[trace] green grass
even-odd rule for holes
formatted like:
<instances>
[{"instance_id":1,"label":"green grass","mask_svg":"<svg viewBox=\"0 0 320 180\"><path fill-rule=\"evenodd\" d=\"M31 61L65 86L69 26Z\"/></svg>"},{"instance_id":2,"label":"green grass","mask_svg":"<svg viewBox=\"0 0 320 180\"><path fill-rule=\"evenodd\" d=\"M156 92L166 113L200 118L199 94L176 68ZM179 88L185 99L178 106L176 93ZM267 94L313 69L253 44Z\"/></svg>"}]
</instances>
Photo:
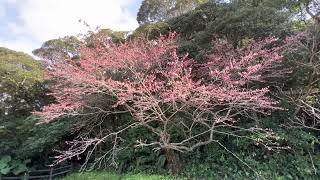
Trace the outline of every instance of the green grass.
<instances>
[{"instance_id":1,"label":"green grass","mask_svg":"<svg viewBox=\"0 0 320 180\"><path fill-rule=\"evenodd\" d=\"M153 175L139 174L141 173L135 174L129 174L119 175L111 172L101 171L103 172L97 171L94 171L90 172L86 172L70 174L70 175L63 178L62 180L178 180L177 178L166 176L157 175Z\"/></svg>"}]
</instances>

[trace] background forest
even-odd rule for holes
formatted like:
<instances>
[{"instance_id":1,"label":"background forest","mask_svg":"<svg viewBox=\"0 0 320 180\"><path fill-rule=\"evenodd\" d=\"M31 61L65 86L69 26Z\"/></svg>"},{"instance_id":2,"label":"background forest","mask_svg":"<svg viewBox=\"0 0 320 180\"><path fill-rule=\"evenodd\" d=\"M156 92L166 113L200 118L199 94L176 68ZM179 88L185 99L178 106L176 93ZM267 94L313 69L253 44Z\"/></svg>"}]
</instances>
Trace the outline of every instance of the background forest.
<instances>
[{"instance_id":1,"label":"background forest","mask_svg":"<svg viewBox=\"0 0 320 180\"><path fill-rule=\"evenodd\" d=\"M320 1L315 0L143 0L136 18L140 26L132 32L96 29L80 36L69 36L44 42L33 54L42 60L36 60L27 54L0 47L0 175L16 175L53 164L73 163L82 170L100 170L121 173L140 172L150 174L172 175L177 178L202 179L320 179L320 17Z\"/></svg>"}]
</instances>

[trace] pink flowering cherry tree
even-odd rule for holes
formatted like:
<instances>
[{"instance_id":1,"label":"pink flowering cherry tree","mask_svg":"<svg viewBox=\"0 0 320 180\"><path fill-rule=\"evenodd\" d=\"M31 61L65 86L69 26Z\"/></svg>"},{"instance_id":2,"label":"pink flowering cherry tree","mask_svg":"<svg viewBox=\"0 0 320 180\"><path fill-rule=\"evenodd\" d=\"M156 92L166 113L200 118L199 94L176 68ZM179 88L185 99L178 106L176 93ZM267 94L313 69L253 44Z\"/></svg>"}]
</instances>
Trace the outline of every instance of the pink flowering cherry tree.
<instances>
[{"instance_id":1,"label":"pink flowering cherry tree","mask_svg":"<svg viewBox=\"0 0 320 180\"><path fill-rule=\"evenodd\" d=\"M280 49L267 47L277 39L271 38L256 42L252 42L244 48L233 49L228 42L220 40L213 42L213 49L207 57L206 63L198 64L186 55L177 55L176 34L172 33L167 37L161 36L157 41L139 40L130 41L119 45L97 41L93 48L81 47L81 59L76 61L69 60L54 65L53 69L47 71L48 78L56 79L56 83L53 88L51 93L56 99L56 103L44 107L42 111L34 113L43 118L44 122L49 122L59 117L73 115L80 116L84 115L81 110L89 105L84 100L87 96L98 94L114 98L111 111L100 110L107 114L117 113L118 106L123 108L133 117L134 121L120 127L116 130L105 134L101 137L89 138L84 138L70 142L70 148L57 157L59 162L86 152L88 159L95 148L108 139L113 139L114 148L118 146L117 138L130 128L142 127L147 129L157 137L152 141L138 140L135 147L149 147L166 152L167 161L171 164L174 170L180 167L173 152L187 152L204 145L216 142L215 135L226 133L218 130L224 127L237 128L237 123L241 117L249 117L253 113L262 113L266 114L272 110L280 109L276 107L277 102L268 97L269 87L255 88L248 83L261 80L264 74L271 71L274 64L281 61ZM174 132L179 132L179 137L173 137ZM115 150L106 152L114 155ZM254 130L254 126L247 130Z\"/></svg>"}]
</instances>

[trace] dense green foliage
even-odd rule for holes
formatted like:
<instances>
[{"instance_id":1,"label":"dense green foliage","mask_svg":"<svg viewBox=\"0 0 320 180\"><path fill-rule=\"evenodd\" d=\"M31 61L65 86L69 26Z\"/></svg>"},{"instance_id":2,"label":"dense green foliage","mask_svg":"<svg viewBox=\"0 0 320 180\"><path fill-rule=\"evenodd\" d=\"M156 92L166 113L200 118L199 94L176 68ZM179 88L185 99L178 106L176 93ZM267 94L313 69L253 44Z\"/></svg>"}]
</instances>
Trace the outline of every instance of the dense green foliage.
<instances>
[{"instance_id":1,"label":"dense green foliage","mask_svg":"<svg viewBox=\"0 0 320 180\"><path fill-rule=\"evenodd\" d=\"M67 37L56 39L49 40L43 43L41 47L37 49L33 50L33 54L44 59L49 60L58 60L65 59L70 56L77 56L78 54L78 49L80 45L80 42L76 37L72 36L67 36Z\"/></svg>"},{"instance_id":2,"label":"dense green foliage","mask_svg":"<svg viewBox=\"0 0 320 180\"><path fill-rule=\"evenodd\" d=\"M9 173L18 174L27 170L27 165L41 166L52 163L48 158L52 147L58 143L69 130L68 126L69 122L65 121L61 121L51 124L44 124L38 125L39 119L32 116L31 112L35 110L40 110L41 106L53 101L51 97L46 95L49 83L43 81L43 67L42 62L34 59L30 56L20 52L16 52L5 48L0 48L0 72L1 76L0 87L0 158L0 174L7 174Z\"/></svg>"},{"instance_id":3,"label":"dense green foliage","mask_svg":"<svg viewBox=\"0 0 320 180\"><path fill-rule=\"evenodd\" d=\"M155 0L144 0L141 5L139 11L137 15L137 20L139 24L141 24L163 20L173 17L179 16L192 10L196 7L206 2L208 2L208 0L165 0L161 1Z\"/></svg>"},{"instance_id":4,"label":"dense green foliage","mask_svg":"<svg viewBox=\"0 0 320 180\"><path fill-rule=\"evenodd\" d=\"M1 82L0 80L1 85L0 92L4 92L12 94L18 93L20 87L29 88L36 82L42 79L42 73L41 62L35 60L30 56L21 52L17 52L4 48L0 47L0 70Z\"/></svg>"},{"instance_id":5,"label":"dense green foliage","mask_svg":"<svg viewBox=\"0 0 320 180\"><path fill-rule=\"evenodd\" d=\"M68 122L59 122L48 125L37 125L38 120L32 117L27 118L23 118L11 118L11 121L2 121L0 125L0 135L2 140L0 143L0 174L7 174L12 173L16 175L26 171L32 167L35 168L42 168L53 163L50 159L50 154L52 155L51 148L55 146L67 133L68 129Z\"/></svg>"},{"instance_id":6,"label":"dense green foliage","mask_svg":"<svg viewBox=\"0 0 320 180\"><path fill-rule=\"evenodd\" d=\"M196 41L198 45L202 45L210 43L214 35L227 38L233 41L235 45L239 44L242 39L249 38L260 38L272 35L280 35L288 33L289 29L289 18L292 12L282 10L288 5L280 1L235 1L235 3L211 2L204 4L190 12L177 17L168 19L163 22L155 22L153 26L152 23L145 24L138 28L134 33L141 34L149 34L160 35L156 32L161 33L171 31L176 31L181 36L187 40L192 41Z\"/></svg>"}]
</instances>

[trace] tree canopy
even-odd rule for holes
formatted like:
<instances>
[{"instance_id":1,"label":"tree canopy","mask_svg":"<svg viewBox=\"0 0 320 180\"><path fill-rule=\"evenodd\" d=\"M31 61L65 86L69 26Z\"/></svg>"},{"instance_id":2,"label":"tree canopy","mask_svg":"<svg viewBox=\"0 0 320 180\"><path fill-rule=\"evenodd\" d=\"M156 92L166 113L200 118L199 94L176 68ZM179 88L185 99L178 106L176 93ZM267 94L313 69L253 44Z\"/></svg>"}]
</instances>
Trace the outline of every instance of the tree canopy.
<instances>
[{"instance_id":1,"label":"tree canopy","mask_svg":"<svg viewBox=\"0 0 320 180\"><path fill-rule=\"evenodd\" d=\"M157 0L144 0L141 5L137 15L137 20L139 24L143 24L149 22L153 22L158 21L165 20L169 18L176 17L183 14L188 12L194 9L201 4L202 4L208 1L209 0L165 0L161 1Z\"/></svg>"},{"instance_id":2,"label":"tree canopy","mask_svg":"<svg viewBox=\"0 0 320 180\"><path fill-rule=\"evenodd\" d=\"M3 115L8 114L11 109L16 109L13 107L20 107L17 109L22 109L26 108L28 97L23 95L28 94L32 96L33 87L39 82L43 80L43 69L42 62L34 59L30 56L24 53L20 52L16 52L12 50L5 48L0 48L0 98L0 103L1 109L0 113Z\"/></svg>"},{"instance_id":3,"label":"tree canopy","mask_svg":"<svg viewBox=\"0 0 320 180\"><path fill-rule=\"evenodd\" d=\"M1 87L5 90L6 85L9 86L13 86L17 87L22 86L32 86L36 81L40 81L43 77L42 69L42 62L36 60L30 56L24 53L20 52L16 52L12 50L5 48L0 48L0 63L1 83Z\"/></svg>"},{"instance_id":4,"label":"tree canopy","mask_svg":"<svg viewBox=\"0 0 320 180\"><path fill-rule=\"evenodd\" d=\"M66 59L67 57L71 57L78 56L78 49L80 44L80 40L76 37L72 36L67 36L62 38L49 40L43 43L41 47L37 49L33 50L33 54L43 59L49 60L52 61L56 61Z\"/></svg>"}]
</instances>

